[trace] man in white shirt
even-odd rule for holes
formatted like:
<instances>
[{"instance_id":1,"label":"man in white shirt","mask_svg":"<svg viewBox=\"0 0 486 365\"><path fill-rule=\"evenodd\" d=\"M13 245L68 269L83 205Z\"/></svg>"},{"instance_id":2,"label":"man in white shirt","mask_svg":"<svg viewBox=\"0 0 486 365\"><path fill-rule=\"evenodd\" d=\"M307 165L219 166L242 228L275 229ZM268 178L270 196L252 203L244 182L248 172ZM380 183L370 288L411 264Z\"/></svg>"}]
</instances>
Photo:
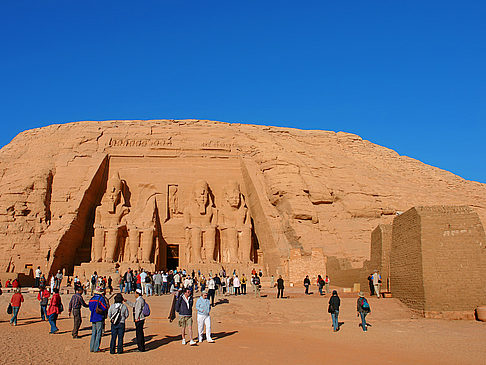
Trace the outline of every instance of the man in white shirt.
<instances>
[{"instance_id":1,"label":"man in white shirt","mask_svg":"<svg viewBox=\"0 0 486 365\"><path fill-rule=\"evenodd\" d=\"M40 266L39 265L35 272L35 287L38 288L40 283L40 277L41 279L42 272L40 268Z\"/></svg>"},{"instance_id":2,"label":"man in white shirt","mask_svg":"<svg viewBox=\"0 0 486 365\"><path fill-rule=\"evenodd\" d=\"M142 268L142 272L140 273L141 285L142 295L145 295L146 293L146 280L147 274Z\"/></svg>"},{"instance_id":3,"label":"man in white shirt","mask_svg":"<svg viewBox=\"0 0 486 365\"><path fill-rule=\"evenodd\" d=\"M166 272L162 272L162 294L166 294L168 291L168 274Z\"/></svg>"},{"instance_id":4,"label":"man in white shirt","mask_svg":"<svg viewBox=\"0 0 486 365\"><path fill-rule=\"evenodd\" d=\"M375 290L375 292L378 298L380 298L381 277L381 276L376 269L374 273L372 276L373 285Z\"/></svg>"},{"instance_id":5,"label":"man in white shirt","mask_svg":"<svg viewBox=\"0 0 486 365\"><path fill-rule=\"evenodd\" d=\"M216 288L216 284L214 279L210 276L208 281L207 284L208 292L208 296L211 300L211 306L214 307L214 301Z\"/></svg>"},{"instance_id":6,"label":"man in white shirt","mask_svg":"<svg viewBox=\"0 0 486 365\"><path fill-rule=\"evenodd\" d=\"M177 273L174 275L174 279L175 287L178 288L180 287L180 283L181 277L179 273Z\"/></svg>"},{"instance_id":7,"label":"man in white shirt","mask_svg":"<svg viewBox=\"0 0 486 365\"><path fill-rule=\"evenodd\" d=\"M238 275L235 275L233 279L233 284L235 297L236 296L240 294L240 281L238 277Z\"/></svg>"}]
</instances>

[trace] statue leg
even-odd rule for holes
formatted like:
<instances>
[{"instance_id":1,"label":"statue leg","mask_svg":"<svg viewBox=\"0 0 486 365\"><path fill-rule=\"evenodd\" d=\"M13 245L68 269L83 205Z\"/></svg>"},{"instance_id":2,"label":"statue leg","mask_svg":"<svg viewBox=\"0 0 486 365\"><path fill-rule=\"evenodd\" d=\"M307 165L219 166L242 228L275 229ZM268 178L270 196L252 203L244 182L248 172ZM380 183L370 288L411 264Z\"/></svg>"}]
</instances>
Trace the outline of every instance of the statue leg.
<instances>
[{"instance_id":1,"label":"statue leg","mask_svg":"<svg viewBox=\"0 0 486 365\"><path fill-rule=\"evenodd\" d=\"M228 261L232 263L234 263L239 262L238 251L238 241L237 237L238 231L234 228L228 228L227 231L227 242L229 254Z\"/></svg>"},{"instance_id":2,"label":"statue leg","mask_svg":"<svg viewBox=\"0 0 486 365\"><path fill-rule=\"evenodd\" d=\"M92 262L98 262L102 261L103 246L104 240L104 230L100 228L95 228L94 232L94 236L92 242L93 247L92 254Z\"/></svg>"},{"instance_id":3,"label":"statue leg","mask_svg":"<svg viewBox=\"0 0 486 365\"><path fill-rule=\"evenodd\" d=\"M106 243L106 256L105 261L108 262L114 262L114 258L116 247L118 235L118 228L112 228L107 230Z\"/></svg>"},{"instance_id":4,"label":"statue leg","mask_svg":"<svg viewBox=\"0 0 486 365\"><path fill-rule=\"evenodd\" d=\"M207 228L204 233L204 243L206 255L206 262L210 262L212 263L214 262L216 238L216 233L215 228Z\"/></svg>"},{"instance_id":5,"label":"statue leg","mask_svg":"<svg viewBox=\"0 0 486 365\"><path fill-rule=\"evenodd\" d=\"M153 246L153 241L154 231L152 228L150 229L143 230L142 237L142 262L147 263L151 262L150 261L150 257L152 252Z\"/></svg>"},{"instance_id":6,"label":"statue leg","mask_svg":"<svg viewBox=\"0 0 486 365\"><path fill-rule=\"evenodd\" d=\"M243 228L240 234L239 239L239 251L241 259L241 262L246 263L250 262L251 261L250 257L251 251L251 229L249 228Z\"/></svg>"},{"instance_id":7,"label":"statue leg","mask_svg":"<svg viewBox=\"0 0 486 365\"><path fill-rule=\"evenodd\" d=\"M192 262L190 263L199 263L203 260L201 260L202 232L200 228L192 228L191 233L192 256Z\"/></svg>"},{"instance_id":8,"label":"statue leg","mask_svg":"<svg viewBox=\"0 0 486 365\"><path fill-rule=\"evenodd\" d=\"M138 257L139 239L139 231L135 228L130 228L129 231L129 244L130 262L135 263L139 262L138 261Z\"/></svg>"}]
</instances>

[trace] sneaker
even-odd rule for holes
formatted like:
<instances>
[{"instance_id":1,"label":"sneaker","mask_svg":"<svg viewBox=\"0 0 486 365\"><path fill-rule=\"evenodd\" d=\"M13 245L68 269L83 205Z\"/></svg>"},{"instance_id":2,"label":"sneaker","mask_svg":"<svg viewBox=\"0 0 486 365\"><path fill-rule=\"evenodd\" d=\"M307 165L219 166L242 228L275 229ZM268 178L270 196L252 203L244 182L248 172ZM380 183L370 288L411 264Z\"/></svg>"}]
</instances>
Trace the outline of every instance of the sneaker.
<instances>
[{"instance_id":1,"label":"sneaker","mask_svg":"<svg viewBox=\"0 0 486 365\"><path fill-rule=\"evenodd\" d=\"M185 345L186 344L186 340L184 339L182 339L182 345Z\"/></svg>"},{"instance_id":2,"label":"sneaker","mask_svg":"<svg viewBox=\"0 0 486 365\"><path fill-rule=\"evenodd\" d=\"M208 343L214 343L215 341L211 339L207 340Z\"/></svg>"},{"instance_id":3,"label":"sneaker","mask_svg":"<svg viewBox=\"0 0 486 365\"><path fill-rule=\"evenodd\" d=\"M203 342L203 338L199 338L198 341L199 342L201 342L199 343Z\"/></svg>"},{"instance_id":4,"label":"sneaker","mask_svg":"<svg viewBox=\"0 0 486 365\"><path fill-rule=\"evenodd\" d=\"M192 346L197 344L196 343L194 340L193 340L191 340L189 344Z\"/></svg>"}]
</instances>

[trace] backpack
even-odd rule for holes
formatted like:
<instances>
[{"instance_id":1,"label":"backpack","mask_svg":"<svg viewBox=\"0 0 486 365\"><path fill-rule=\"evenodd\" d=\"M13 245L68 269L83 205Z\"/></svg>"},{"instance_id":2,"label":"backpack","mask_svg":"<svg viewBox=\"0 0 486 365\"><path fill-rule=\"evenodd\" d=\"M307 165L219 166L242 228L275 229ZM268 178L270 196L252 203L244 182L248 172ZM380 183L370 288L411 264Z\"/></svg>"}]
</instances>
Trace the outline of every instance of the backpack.
<instances>
[{"instance_id":1,"label":"backpack","mask_svg":"<svg viewBox=\"0 0 486 365\"><path fill-rule=\"evenodd\" d=\"M369 304L365 298L363 298L361 305L361 307L365 310L369 310L370 308Z\"/></svg>"},{"instance_id":2,"label":"backpack","mask_svg":"<svg viewBox=\"0 0 486 365\"><path fill-rule=\"evenodd\" d=\"M121 304L118 308L118 310L111 316L110 321L113 325L116 325L120 323L121 319L121 309L122 305Z\"/></svg>"},{"instance_id":3,"label":"backpack","mask_svg":"<svg viewBox=\"0 0 486 365\"><path fill-rule=\"evenodd\" d=\"M91 278L91 284L96 285L96 277L93 275Z\"/></svg>"},{"instance_id":4,"label":"backpack","mask_svg":"<svg viewBox=\"0 0 486 365\"><path fill-rule=\"evenodd\" d=\"M150 308L147 302L146 301L142 310L142 315L143 313L144 317L146 317L150 316Z\"/></svg>"}]
</instances>

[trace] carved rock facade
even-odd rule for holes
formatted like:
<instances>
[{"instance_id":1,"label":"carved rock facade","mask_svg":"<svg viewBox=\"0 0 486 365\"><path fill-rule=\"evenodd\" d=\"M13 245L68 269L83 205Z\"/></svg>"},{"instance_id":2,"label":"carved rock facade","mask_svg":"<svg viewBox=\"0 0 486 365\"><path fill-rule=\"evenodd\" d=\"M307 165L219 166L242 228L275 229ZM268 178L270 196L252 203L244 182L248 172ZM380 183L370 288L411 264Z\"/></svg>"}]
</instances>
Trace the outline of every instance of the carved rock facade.
<instances>
[{"instance_id":1,"label":"carved rock facade","mask_svg":"<svg viewBox=\"0 0 486 365\"><path fill-rule=\"evenodd\" d=\"M356 268L369 258L369 235L375 226L391 222L396 213L417 205L468 205L474 207L484 223L486 216L486 185L467 181L450 173L424 164L349 134L191 120L159 120L151 121L78 122L30 130L22 133L0 151L0 272L27 272L39 265L48 273L63 268L69 274L84 267L87 272L95 268L147 267L151 269L171 267L232 268L261 267L270 274L288 275L291 252L298 250L305 262L306 255L322 250L324 256L339 261L342 268Z\"/></svg>"}]
</instances>

